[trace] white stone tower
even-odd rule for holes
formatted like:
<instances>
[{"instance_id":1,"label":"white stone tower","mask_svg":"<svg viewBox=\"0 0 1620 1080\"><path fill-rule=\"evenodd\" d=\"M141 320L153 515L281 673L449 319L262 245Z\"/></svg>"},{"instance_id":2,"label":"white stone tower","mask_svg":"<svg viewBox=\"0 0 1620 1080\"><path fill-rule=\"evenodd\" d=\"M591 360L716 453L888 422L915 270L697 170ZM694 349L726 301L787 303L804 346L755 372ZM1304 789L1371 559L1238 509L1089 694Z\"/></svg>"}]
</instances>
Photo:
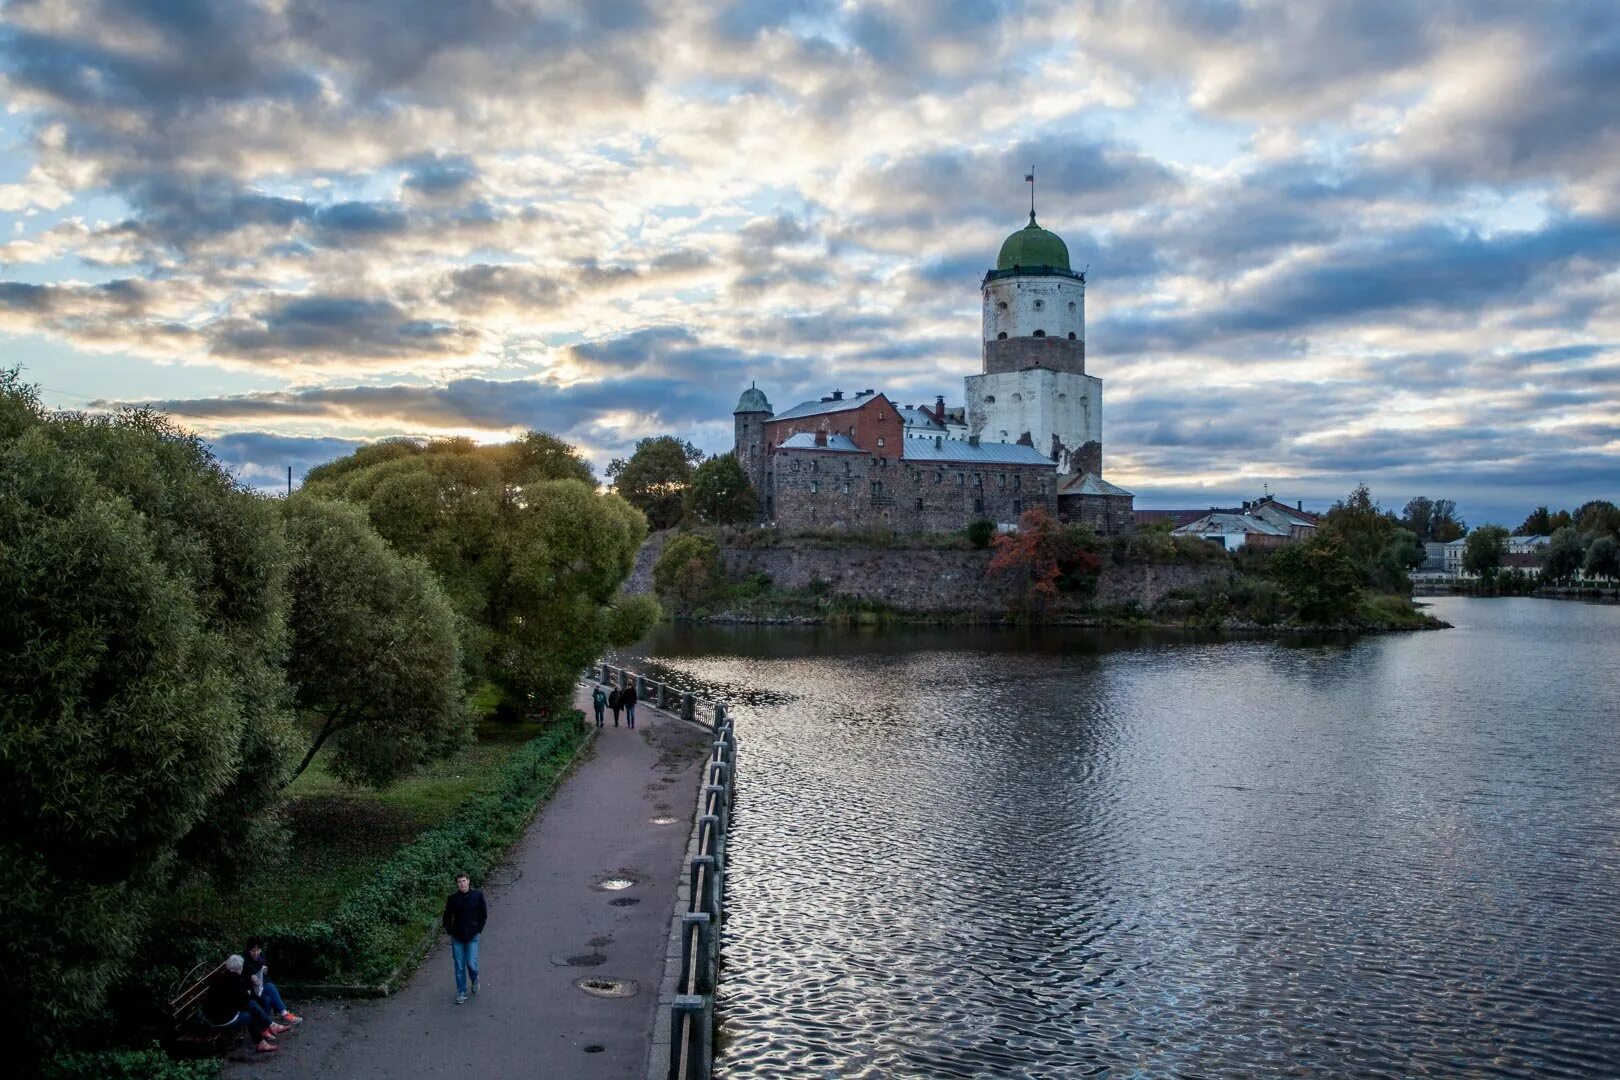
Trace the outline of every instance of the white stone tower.
<instances>
[{"instance_id":1,"label":"white stone tower","mask_svg":"<svg viewBox=\"0 0 1620 1080\"><path fill-rule=\"evenodd\" d=\"M1029 225L1009 236L983 283L983 373L965 379L968 432L983 442L1025 442L1054 459L1061 474L1102 474L1101 379L1085 374L1085 276L1070 269L1067 247L1057 235L1038 226L1032 206Z\"/></svg>"}]
</instances>

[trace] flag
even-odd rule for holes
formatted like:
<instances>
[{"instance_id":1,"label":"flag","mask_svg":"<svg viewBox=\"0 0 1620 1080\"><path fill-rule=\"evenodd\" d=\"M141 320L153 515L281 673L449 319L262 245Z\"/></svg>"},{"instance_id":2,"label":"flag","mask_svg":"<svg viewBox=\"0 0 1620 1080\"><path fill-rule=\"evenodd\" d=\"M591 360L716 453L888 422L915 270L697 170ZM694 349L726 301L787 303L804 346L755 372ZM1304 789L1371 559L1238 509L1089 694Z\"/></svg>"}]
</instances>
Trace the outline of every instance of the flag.
<instances>
[{"instance_id":1,"label":"flag","mask_svg":"<svg viewBox=\"0 0 1620 1080\"><path fill-rule=\"evenodd\" d=\"M1034 173L1030 173L1025 176L1026 182L1034 183L1035 178Z\"/></svg>"}]
</instances>

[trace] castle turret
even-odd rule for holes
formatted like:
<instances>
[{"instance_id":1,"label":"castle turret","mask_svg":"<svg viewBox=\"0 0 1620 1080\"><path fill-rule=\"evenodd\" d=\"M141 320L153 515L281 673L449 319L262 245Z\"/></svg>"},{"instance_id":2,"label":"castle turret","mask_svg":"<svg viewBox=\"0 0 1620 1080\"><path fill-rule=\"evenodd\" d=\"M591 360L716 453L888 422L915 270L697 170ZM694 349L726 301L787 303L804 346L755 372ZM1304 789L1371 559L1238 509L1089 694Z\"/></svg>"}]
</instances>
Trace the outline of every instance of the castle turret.
<instances>
[{"instance_id":1,"label":"castle turret","mask_svg":"<svg viewBox=\"0 0 1620 1080\"><path fill-rule=\"evenodd\" d=\"M765 441L764 424L773 414L773 409L764 393L752 384L744 390L734 411L734 454L754 488L767 521L770 517L769 495L765 481L768 451Z\"/></svg>"},{"instance_id":2,"label":"castle turret","mask_svg":"<svg viewBox=\"0 0 1620 1080\"><path fill-rule=\"evenodd\" d=\"M1101 473L1101 380L1085 373L1085 276L1072 270L1065 241L1039 225L1032 206L1028 225L1010 235L1001 247L995 266L984 277L982 374L966 378L968 432L984 442L1025 443L1054 458L1061 473Z\"/></svg>"}]
</instances>

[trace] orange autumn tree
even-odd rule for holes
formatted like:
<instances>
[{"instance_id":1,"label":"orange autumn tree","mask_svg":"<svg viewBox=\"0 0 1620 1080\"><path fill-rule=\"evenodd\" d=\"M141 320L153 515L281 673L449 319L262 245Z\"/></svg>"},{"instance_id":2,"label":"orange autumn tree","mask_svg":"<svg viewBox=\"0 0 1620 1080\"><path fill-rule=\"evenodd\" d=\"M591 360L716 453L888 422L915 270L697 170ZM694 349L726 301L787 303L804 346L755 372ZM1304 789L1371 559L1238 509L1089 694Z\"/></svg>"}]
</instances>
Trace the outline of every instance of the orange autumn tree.
<instances>
[{"instance_id":1,"label":"orange autumn tree","mask_svg":"<svg viewBox=\"0 0 1620 1080\"><path fill-rule=\"evenodd\" d=\"M1037 613L1064 592L1080 588L1089 583L1101 566L1101 558L1095 550L1096 536L1084 526L1062 525L1041 507L1022 513L1017 532L998 535L994 541L994 554L987 569L988 575L1006 578L1021 586L1026 609Z\"/></svg>"}]
</instances>

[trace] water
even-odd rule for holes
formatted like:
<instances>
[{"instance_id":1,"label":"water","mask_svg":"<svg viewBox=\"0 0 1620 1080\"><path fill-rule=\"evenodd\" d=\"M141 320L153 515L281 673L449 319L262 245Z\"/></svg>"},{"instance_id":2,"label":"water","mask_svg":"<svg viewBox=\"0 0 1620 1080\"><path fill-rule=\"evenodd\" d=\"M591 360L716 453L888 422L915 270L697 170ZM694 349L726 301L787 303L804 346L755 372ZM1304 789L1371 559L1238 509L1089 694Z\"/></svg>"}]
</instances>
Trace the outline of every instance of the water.
<instances>
[{"instance_id":1,"label":"water","mask_svg":"<svg viewBox=\"0 0 1620 1080\"><path fill-rule=\"evenodd\" d=\"M721 1077L1559 1077L1620 1075L1620 608L1545 601L1436 598L1435 608L1456 630L1311 644L978 631L842 634L818 630L671 628L647 647L666 674L734 701L741 754L721 999Z\"/></svg>"}]
</instances>

